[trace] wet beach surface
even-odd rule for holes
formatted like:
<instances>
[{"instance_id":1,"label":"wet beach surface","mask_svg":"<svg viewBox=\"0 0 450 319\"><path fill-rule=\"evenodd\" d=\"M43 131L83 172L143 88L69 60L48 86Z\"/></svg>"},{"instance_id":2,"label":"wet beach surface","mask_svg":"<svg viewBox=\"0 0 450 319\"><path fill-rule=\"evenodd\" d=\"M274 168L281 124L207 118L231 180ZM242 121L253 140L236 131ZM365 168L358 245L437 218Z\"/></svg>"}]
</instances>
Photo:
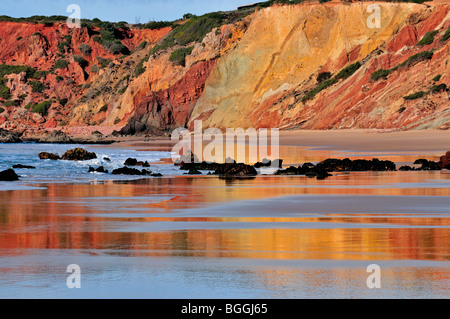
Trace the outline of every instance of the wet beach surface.
<instances>
[{"instance_id":1,"label":"wet beach surface","mask_svg":"<svg viewBox=\"0 0 450 319\"><path fill-rule=\"evenodd\" d=\"M260 176L250 179L222 180L215 176L170 176L132 180L100 178L89 175L88 180L64 181L52 183L34 177L16 187L1 185L6 190L0 191L0 298L450 298L450 171L429 172L367 172L337 173L325 180L310 179L303 176ZM292 156L286 163L317 161L337 154L323 150L291 152ZM67 269L71 263L81 267L81 289L67 289ZM381 266L381 289L368 289L366 282L370 263ZM379 157L408 163L416 155L404 152L377 155L369 154L353 154L359 158ZM428 158L433 159L439 152L430 152ZM140 153L145 159L151 154ZM116 151L104 151L109 156Z\"/></svg>"}]
</instances>

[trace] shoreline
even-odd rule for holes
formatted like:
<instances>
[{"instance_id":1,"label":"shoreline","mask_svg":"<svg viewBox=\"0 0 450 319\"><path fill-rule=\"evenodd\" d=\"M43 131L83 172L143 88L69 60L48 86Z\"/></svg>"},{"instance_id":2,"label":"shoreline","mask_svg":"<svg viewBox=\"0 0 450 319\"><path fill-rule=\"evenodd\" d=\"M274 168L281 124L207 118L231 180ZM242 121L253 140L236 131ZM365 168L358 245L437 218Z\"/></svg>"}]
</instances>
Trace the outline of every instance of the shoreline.
<instances>
[{"instance_id":1,"label":"shoreline","mask_svg":"<svg viewBox=\"0 0 450 319\"><path fill-rule=\"evenodd\" d=\"M315 150L336 151L336 153L361 152L369 153L392 152L405 152L421 154L425 156L435 156L444 153L450 149L450 131L434 130L400 131L386 131L362 129L323 131L315 130L302 130L280 131L280 147L298 147L313 151ZM169 137L139 137L131 136L129 137L118 137L112 144L103 145L103 147L108 147L129 148L138 151L144 149L167 150L177 143L177 141L171 141Z\"/></svg>"}]
</instances>

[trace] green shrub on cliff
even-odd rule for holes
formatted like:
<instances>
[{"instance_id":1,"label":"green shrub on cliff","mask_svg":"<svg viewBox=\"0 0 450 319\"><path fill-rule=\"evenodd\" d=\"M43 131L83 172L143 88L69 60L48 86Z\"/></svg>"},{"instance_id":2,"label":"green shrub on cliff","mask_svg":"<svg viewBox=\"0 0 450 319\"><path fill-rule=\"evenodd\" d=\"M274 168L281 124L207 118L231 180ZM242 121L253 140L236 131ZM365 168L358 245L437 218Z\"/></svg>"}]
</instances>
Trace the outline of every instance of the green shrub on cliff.
<instances>
[{"instance_id":1,"label":"green shrub on cliff","mask_svg":"<svg viewBox=\"0 0 450 319\"><path fill-rule=\"evenodd\" d=\"M70 46L68 42L64 41L60 42L57 46L57 47L61 54L64 54L66 51Z\"/></svg>"},{"instance_id":2,"label":"green shrub on cliff","mask_svg":"<svg viewBox=\"0 0 450 319\"><path fill-rule=\"evenodd\" d=\"M377 81L382 78L385 79L390 73L399 69L400 68L405 67L409 67L420 62L431 59L433 55L433 51L424 51L419 53L412 56L402 63L390 69L380 69L372 73L371 76L372 80Z\"/></svg>"},{"instance_id":3,"label":"green shrub on cliff","mask_svg":"<svg viewBox=\"0 0 450 319\"><path fill-rule=\"evenodd\" d=\"M443 42L448 41L446 40L450 39L450 28L449 26L445 33L443 37L442 37L440 41Z\"/></svg>"},{"instance_id":4,"label":"green shrub on cliff","mask_svg":"<svg viewBox=\"0 0 450 319\"><path fill-rule=\"evenodd\" d=\"M1 64L0 67L0 79L2 79L5 75L14 74L18 74L22 72L26 73L28 77L32 77L34 74L36 70L33 68L29 66L17 65L13 65Z\"/></svg>"},{"instance_id":5,"label":"green shrub on cliff","mask_svg":"<svg viewBox=\"0 0 450 319\"><path fill-rule=\"evenodd\" d=\"M426 92L420 91L403 97L405 100L413 100L421 98L425 96L426 94Z\"/></svg>"},{"instance_id":6,"label":"green shrub on cliff","mask_svg":"<svg viewBox=\"0 0 450 319\"><path fill-rule=\"evenodd\" d=\"M48 114L48 110L50 107L52 103L51 99L47 101L44 101L33 106L32 108L32 112L42 114L40 115L45 116Z\"/></svg>"},{"instance_id":7,"label":"green shrub on cliff","mask_svg":"<svg viewBox=\"0 0 450 319\"><path fill-rule=\"evenodd\" d=\"M0 97L4 99L9 99L11 97L10 90L8 87L3 84L0 83Z\"/></svg>"},{"instance_id":8,"label":"green shrub on cliff","mask_svg":"<svg viewBox=\"0 0 450 319\"><path fill-rule=\"evenodd\" d=\"M4 105L7 107L16 106L20 105L20 101L18 100L9 100L5 101Z\"/></svg>"},{"instance_id":9,"label":"green shrub on cliff","mask_svg":"<svg viewBox=\"0 0 450 319\"><path fill-rule=\"evenodd\" d=\"M356 62L356 63L350 65L346 67L342 70L336 75L336 79L346 79L352 75L361 67L361 63L360 62Z\"/></svg>"},{"instance_id":10,"label":"green shrub on cliff","mask_svg":"<svg viewBox=\"0 0 450 319\"><path fill-rule=\"evenodd\" d=\"M56 61L53 67L55 69L63 69L67 68L67 67L69 64L68 60L60 59Z\"/></svg>"},{"instance_id":11,"label":"green shrub on cliff","mask_svg":"<svg viewBox=\"0 0 450 319\"><path fill-rule=\"evenodd\" d=\"M423 36L423 38L416 44L420 46L432 44L434 41L435 36L438 34L438 31L436 30L428 32Z\"/></svg>"},{"instance_id":12,"label":"green shrub on cliff","mask_svg":"<svg viewBox=\"0 0 450 319\"><path fill-rule=\"evenodd\" d=\"M430 89L430 93L435 93L443 91L447 89L447 88L446 84L443 83L438 85L433 85Z\"/></svg>"},{"instance_id":13,"label":"green shrub on cliff","mask_svg":"<svg viewBox=\"0 0 450 319\"><path fill-rule=\"evenodd\" d=\"M83 55L88 56L92 53L92 49L89 44L85 43L81 43L83 44L80 44L78 48L79 48L80 51Z\"/></svg>"},{"instance_id":14,"label":"green shrub on cliff","mask_svg":"<svg viewBox=\"0 0 450 319\"><path fill-rule=\"evenodd\" d=\"M442 75L440 74L438 75L436 75L432 80L433 82L437 82L441 79Z\"/></svg>"},{"instance_id":15,"label":"green shrub on cliff","mask_svg":"<svg viewBox=\"0 0 450 319\"><path fill-rule=\"evenodd\" d=\"M146 69L143 65L148 59L148 56L144 57L136 66L135 72L135 76L138 77L143 73L144 73Z\"/></svg>"},{"instance_id":16,"label":"green shrub on cliff","mask_svg":"<svg viewBox=\"0 0 450 319\"><path fill-rule=\"evenodd\" d=\"M191 47L185 48L181 48L176 50L170 55L169 60L175 64L183 66L185 66L185 62L186 56L189 56L192 52L194 48L192 45Z\"/></svg>"},{"instance_id":17,"label":"green shrub on cliff","mask_svg":"<svg viewBox=\"0 0 450 319\"><path fill-rule=\"evenodd\" d=\"M391 72L391 70L389 69L380 69L374 72L373 72L371 76L372 80L377 81L382 78L384 79L388 78L387 77Z\"/></svg>"},{"instance_id":18,"label":"green shrub on cliff","mask_svg":"<svg viewBox=\"0 0 450 319\"><path fill-rule=\"evenodd\" d=\"M77 63L83 68L87 67L89 63L80 55L74 55L73 57L75 62Z\"/></svg>"},{"instance_id":19,"label":"green shrub on cliff","mask_svg":"<svg viewBox=\"0 0 450 319\"><path fill-rule=\"evenodd\" d=\"M146 24L145 24L143 28L152 30L165 28L166 27L172 27L174 24L174 22L166 21L152 21Z\"/></svg>"},{"instance_id":20,"label":"green shrub on cliff","mask_svg":"<svg viewBox=\"0 0 450 319\"><path fill-rule=\"evenodd\" d=\"M319 83L316 87L308 91L302 98L302 102L305 102L314 98L318 93L327 88L335 84L340 80L345 80L356 72L361 66L361 62L357 62L348 66L343 69L333 78L328 78L332 75L328 72L324 73L320 73L317 79ZM323 79L328 77L327 81Z\"/></svg>"},{"instance_id":21,"label":"green shrub on cliff","mask_svg":"<svg viewBox=\"0 0 450 319\"><path fill-rule=\"evenodd\" d=\"M28 84L29 85L32 87L32 91L36 93L41 93L46 89L47 89L45 85L41 82L37 81L29 81Z\"/></svg>"}]
</instances>

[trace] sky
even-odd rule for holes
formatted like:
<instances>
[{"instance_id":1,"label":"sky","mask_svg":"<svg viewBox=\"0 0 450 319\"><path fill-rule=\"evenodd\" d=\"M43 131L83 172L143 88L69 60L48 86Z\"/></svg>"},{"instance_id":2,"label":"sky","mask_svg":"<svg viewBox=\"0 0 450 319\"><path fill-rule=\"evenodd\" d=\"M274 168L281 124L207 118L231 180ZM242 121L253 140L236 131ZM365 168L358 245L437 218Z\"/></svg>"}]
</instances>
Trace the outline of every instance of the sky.
<instances>
[{"instance_id":1,"label":"sky","mask_svg":"<svg viewBox=\"0 0 450 319\"><path fill-rule=\"evenodd\" d=\"M256 2L253 0L9 0L2 1L0 15L7 15L13 17L27 17L35 15L69 15L66 8L71 4L76 4L80 6L81 10L81 18L91 19L96 18L106 21L116 22L121 21L125 21L131 23L145 23L149 21L171 21L181 18L186 13L190 13L198 15L210 12L233 10L239 6Z\"/></svg>"}]
</instances>

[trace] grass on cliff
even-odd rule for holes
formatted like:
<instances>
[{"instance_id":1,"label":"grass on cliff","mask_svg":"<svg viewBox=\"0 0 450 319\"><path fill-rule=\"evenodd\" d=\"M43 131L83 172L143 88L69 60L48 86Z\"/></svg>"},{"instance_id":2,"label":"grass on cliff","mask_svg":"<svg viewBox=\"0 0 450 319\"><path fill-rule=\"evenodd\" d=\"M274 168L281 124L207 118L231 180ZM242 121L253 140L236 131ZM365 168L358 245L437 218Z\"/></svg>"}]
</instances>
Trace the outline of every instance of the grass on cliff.
<instances>
[{"instance_id":1,"label":"grass on cliff","mask_svg":"<svg viewBox=\"0 0 450 319\"><path fill-rule=\"evenodd\" d=\"M442 92L447 90L447 85L443 83L435 85L434 85L427 91L419 91L409 95L402 97L406 100L415 100L424 97L429 94L432 94Z\"/></svg>"},{"instance_id":2,"label":"grass on cliff","mask_svg":"<svg viewBox=\"0 0 450 319\"><path fill-rule=\"evenodd\" d=\"M445 33L443 37L442 37L440 41L443 42L448 41L446 40L450 39L450 28L449 26Z\"/></svg>"},{"instance_id":3,"label":"grass on cliff","mask_svg":"<svg viewBox=\"0 0 450 319\"><path fill-rule=\"evenodd\" d=\"M403 97L406 100L413 100L418 99L424 97L427 93L423 91L419 91L414 93Z\"/></svg>"},{"instance_id":4,"label":"grass on cliff","mask_svg":"<svg viewBox=\"0 0 450 319\"><path fill-rule=\"evenodd\" d=\"M433 55L433 51L424 51L419 53L412 56L402 63L390 69L380 69L372 73L371 77L373 81L377 81L382 78L386 79L389 74L403 67L409 67L420 62L431 59Z\"/></svg>"},{"instance_id":5,"label":"grass on cliff","mask_svg":"<svg viewBox=\"0 0 450 319\"><path fill-rule=\"evenodd\" d=\"M181 24L172 23L171 26L173 29L163 41L152 48L149 54L150 56L162 50L168 49L176 45L185 46L192 43L198 43L202 41L207 34L211 32L215 28L217 28L223 25L233 23L240 20L252 12L246 10L242 11L239 11L222 12L213 12L199 16L191 15L189 19L185 23ZM166 23L162 25L169 26Z\"/></svg>"},{"instance_id":6,"label":"grass on cliff","mask_svg":"<svg viewBox=\"0 0 450 319\"><path fill-rule=\"evenodd\" d=\"M31 110L32 112L41 114L43 116L47 116L48 114L48 110L52 104L52 100L46 100L48 101L44 101L33 106L31 106Z\"/></svg>"},{"instance_id":7,"label":"grass on cliff","mask_svg":"<svg viewBox=\"0 0 450 319\"><path fill-rule=\"evenodd\" d=\"M432 44L434 41L435 37L438 33L438 31L436 30L428 32L423 36L423 37L417 44L417 45L422 46Z\"/></svg>"},{"instance_id":8,"label":"grass on cliff","mask_svg":"<svg viewBox=\"0 0 450 319\"><path fill-rule=\"evenodd\" d=\"M192 52L194 48L192 45L191 47L185 48L181 48L176 50L170 55L169 60L175 64L180 65L184 67L185 65L185 61L187 56L189 56Z\"/></svg>"},{"instance_id":9,"label":"grass on cliff","mask_svg":"<svg viewBox=\"0 0 450 319\"><path fill-rule=\"evenodd\" d=\"M343 69L334 77L330 78L331 75L327 72L329 74L323 75L319 74L318 81L319 82L316 87L306 93L302 98L302 102L307 102L305 101L311 100L320 92L325 89L335 84L340 80L345 80L356 72L361 66L361 62L357 62L348 66ZM329 78L325 80L326 76ZM323 81L319 81L319 80L323 79Z\"/></svg>"}]
</instances>

